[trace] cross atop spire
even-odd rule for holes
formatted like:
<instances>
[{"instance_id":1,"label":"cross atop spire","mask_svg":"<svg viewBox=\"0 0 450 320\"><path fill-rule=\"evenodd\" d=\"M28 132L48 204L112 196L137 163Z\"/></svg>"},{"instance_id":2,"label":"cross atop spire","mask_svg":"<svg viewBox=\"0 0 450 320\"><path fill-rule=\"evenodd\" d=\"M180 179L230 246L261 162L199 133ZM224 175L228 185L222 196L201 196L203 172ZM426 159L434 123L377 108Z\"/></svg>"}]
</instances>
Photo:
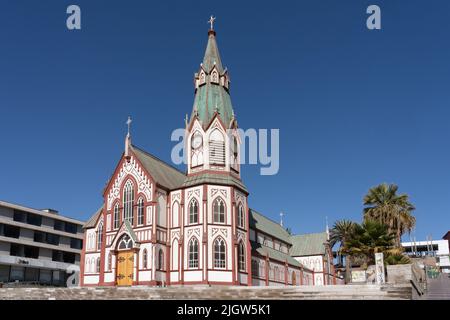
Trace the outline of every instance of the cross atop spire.
<instances>
[{"instance_id":1,"label":"cross atop spire","mask_svg":"<svg viewBox=\"0 0 450 320\"><path fill-rule=\"evenodd\" d=\"M130 116L129 116L127 121L126 123L128 128L127 135L128 136L130 136L130 131L132 120Z\"/></svg>"},{"instance_id":2,"label":"cross atop spire","mask_svg":"<svg viewBox=\"0 0 450 320\"><path fill-rule=\"evenodd\" d=\"M210 21L206 22L210 24L210 30L214 30L214 22L216 19L217 18L212 16L214 15L211 15L209 20Z\"/></svg>"}]
</instances>

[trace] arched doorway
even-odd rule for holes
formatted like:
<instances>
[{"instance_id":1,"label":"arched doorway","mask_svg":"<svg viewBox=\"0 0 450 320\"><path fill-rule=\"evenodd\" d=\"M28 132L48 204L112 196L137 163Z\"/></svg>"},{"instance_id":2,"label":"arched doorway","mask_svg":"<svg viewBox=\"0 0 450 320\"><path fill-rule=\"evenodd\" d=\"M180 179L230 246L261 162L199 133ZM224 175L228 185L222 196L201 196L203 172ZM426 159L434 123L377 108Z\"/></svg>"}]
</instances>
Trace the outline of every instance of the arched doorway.
<instances>
[{"instance_id":1,"label":"arched doorway","mask_svg":"<svg viewBox=\"0 0 450 320\"><path fill-rule=\"evenodd\" d=\"M132 249L133 247L133 242L129 235L125 233L119 240L117 246L117 260L116 271L116 284L119 286L131 286L133 282L134 272L134 253Z\"/></svg>"}]
</instances>

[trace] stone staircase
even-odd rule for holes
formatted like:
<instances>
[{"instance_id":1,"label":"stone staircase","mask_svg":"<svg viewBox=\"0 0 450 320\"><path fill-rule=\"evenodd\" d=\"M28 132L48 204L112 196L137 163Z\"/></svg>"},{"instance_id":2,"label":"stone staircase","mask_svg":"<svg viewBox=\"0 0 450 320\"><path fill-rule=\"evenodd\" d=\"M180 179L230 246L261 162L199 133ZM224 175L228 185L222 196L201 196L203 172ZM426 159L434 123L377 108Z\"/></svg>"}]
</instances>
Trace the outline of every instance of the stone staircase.
<instances>
[{"instance_id":1,"label":"stone staircase","mask_svg":"<svg viewBox=\"0 0 450 320\"><path fill-rule=\"evenodd\" d=\"M341 286L332 286L318 287L312 286L290 287L228 287L224 286L216 287L203 286L156 288L146 287L96 288L0 288L0 300L281 300L399 300L412 300L412 290L411 285L385 285L381 286L373 285L343 285Z\"/></svg>"},{"instance_id":2,"label":"stone staircase","mask_svg":"<svg viewBox=\"0 0 450 320\"><path fill-rule=\"evenodd\" d=\"M450 274L440 274L438 278L434 279L428 279L428 289L426 293L421 299L428 300L450 300Z\"/></svg>"}]
</instances>

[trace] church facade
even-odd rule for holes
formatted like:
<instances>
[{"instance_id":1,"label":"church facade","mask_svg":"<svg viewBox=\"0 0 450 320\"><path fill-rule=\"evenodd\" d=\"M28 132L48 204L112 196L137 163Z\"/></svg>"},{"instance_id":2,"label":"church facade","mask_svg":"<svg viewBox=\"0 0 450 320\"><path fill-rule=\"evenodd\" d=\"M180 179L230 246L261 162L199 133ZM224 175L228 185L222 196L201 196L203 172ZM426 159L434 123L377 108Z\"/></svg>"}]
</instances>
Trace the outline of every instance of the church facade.
<instances>
[{"instance_id":1,"label":"church facade","mask_svg":"<svg viewBox=\"0 0 450 320\"><path fill-rule=\"evenodd\" d=\"M333 283L332 255L324 232L315 245L318 249L312 252L302 237L291 236L282 226L249 208L248 199L249 193L241 179L239 158L241 141L237 130L238 126L230 99L230 80L228 72L222 65L216 41L216 32L211 28L208 33L208 43L203 61L194 77L195 95L191 118L186 120L185 149L187 160L187 172L182 172L132 144L129 131L125 141L125 150L114 172L103 193L104 204L85 225L84 242L81 261L81 286L184 285L324 285ZM301 263L310 256L315 258L313 264Z\"/></svg>"}]
</instances>

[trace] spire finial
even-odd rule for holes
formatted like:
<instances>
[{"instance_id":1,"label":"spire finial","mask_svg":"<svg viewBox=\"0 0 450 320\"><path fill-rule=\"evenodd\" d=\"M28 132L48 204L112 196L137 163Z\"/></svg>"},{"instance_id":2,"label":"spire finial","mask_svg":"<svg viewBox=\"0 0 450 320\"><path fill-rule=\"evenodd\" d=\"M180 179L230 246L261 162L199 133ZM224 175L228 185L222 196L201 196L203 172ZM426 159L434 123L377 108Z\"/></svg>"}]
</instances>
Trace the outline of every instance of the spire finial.
<instances>
[{"instance_id":1,"label":"spire finial","mask_svg":"<svg viewBox=\"0 0 450 320\"><path fill-rule=\"evenodd\" d=\"M129 116L127 121L126 123L128 127L127 135L125 139L125 157L127 160L129 162L131 158L129 150L130 149L131 141L130 128L132 121L131 117Z\"/></svg>"},{"instance_id":2,"label":"spire finial","mask_svg":"<svg viewBox=\"0 0 450 320\"><path fill-rule=\"evenodd\" d=\"M130 136L130 131L132 120L130 116L128 116L128 119L126 123L128 128L128 130L127 135Z\"/></svg>"},{"instance_id":3,"label":"spire finial","mask_svg":"<svg viewBox=\"0 0 450 320\"><path fill-rule=\"evenodd\" d=\"M329 242L330 238L330 235L328 222L328 218L326 215L326 229L327 239Z\"/></svg>"},{"instance_id":4,"label":"spire finial","mask_svg":"<svg viewBox=\"0 0 450 320\"><path fill-rule=\"evenodd\" d=\"M283 227L283 217L286 215L282 212L280 212L280 226Z\"/></svg>"},{"instance_id":5,"label":"spire finial","mask_svg":"<svg viewBox=\"0 0 450 320\"><path fill-rule=\"evenodd\" d=\"M212 16L214 15L211 15L209 20L210 21L206 22L210 24L210 30L214 30L214 22L216 19L217 18Z\"/></svg>"}]
</instances>

